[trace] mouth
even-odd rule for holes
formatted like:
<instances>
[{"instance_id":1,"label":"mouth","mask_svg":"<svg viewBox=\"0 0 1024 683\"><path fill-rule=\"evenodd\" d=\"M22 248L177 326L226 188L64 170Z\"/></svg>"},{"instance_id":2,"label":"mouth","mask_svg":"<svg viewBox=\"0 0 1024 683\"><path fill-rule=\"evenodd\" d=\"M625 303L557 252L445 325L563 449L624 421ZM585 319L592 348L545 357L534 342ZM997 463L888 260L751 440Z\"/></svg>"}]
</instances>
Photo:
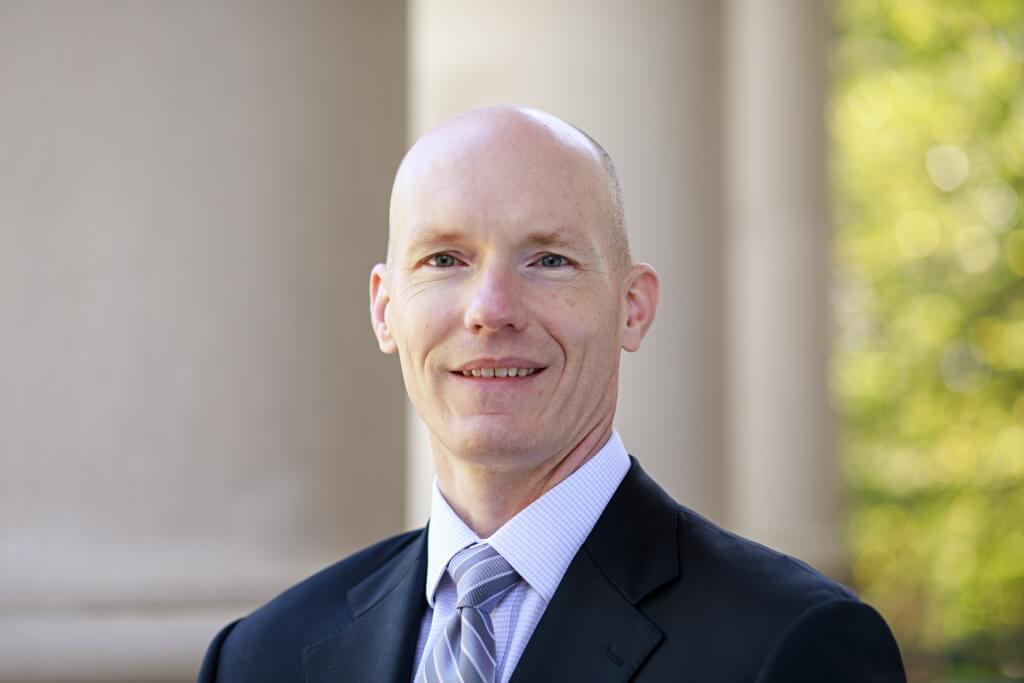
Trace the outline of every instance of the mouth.
<instances>
[{"instance_id":1,"label":"mouth","mask_svg":"<svg viewBox=\"0 0 1024 683\"><path fill-rule=\"evenodd\" d=\"M470 362L461 367L451 371L455 375L469 378L492 379L501 379L505 380L525 378L537 375L544 371L545 367L537 363L520 359L503 359L493 360L488 359Z\"/></svg>"},{"instance_id":2,"label":"mouth","mask_svg":"<svg viewBox=\"0 0 1024 683\"><path fill-rule=\"evenodd\" d=\"M542 368L532 368L500 367L498 368L478 368L471 370L463 370L460 374L466 377L504 378L527 377L543 370Z\"/></svg>"}]
</instances>

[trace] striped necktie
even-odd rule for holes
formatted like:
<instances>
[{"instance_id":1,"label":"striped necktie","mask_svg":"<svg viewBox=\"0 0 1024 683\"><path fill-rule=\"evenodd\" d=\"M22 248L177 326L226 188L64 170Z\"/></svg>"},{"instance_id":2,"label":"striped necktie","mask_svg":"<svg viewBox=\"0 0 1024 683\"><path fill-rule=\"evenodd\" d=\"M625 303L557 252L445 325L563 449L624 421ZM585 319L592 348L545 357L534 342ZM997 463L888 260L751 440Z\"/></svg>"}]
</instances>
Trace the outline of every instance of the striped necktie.
<instances>
[{"instance_id":1,"label":"striped necktie","mask_svg":"<svg viewBox=\"0 0 1024 683\"><path fill-rule=\"evenodd\" d=\"M487 544L475 544L457 553L450 562L447 570L456 585L457 597L456 612L448 621L422 666L416 683L491 683L495 682L496 652L493 624L490 617L490 611L503 595L517 583L520 577L506 560Z\"/></svg>"}]
</instances>

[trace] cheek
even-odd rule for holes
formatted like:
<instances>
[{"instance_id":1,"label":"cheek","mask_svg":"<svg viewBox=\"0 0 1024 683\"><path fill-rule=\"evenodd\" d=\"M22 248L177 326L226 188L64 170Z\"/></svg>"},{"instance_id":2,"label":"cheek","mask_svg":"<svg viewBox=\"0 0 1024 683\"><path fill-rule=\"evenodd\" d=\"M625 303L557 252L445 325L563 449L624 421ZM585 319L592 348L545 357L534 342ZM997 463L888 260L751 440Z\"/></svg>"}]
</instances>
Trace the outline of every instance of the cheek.
<instances>
[{"instance_id":1,"label":"cheek","mask_svg":"<svg viewBox=\"0 0 1024 683\"><path fill-rule=\"evenodd\" d=\"M566 349L567 359L570 367L575 367L580 376L577 381L582 385L593 386L604 386L609 380L609 374L614 372L620 351L620 342L618 312L608 307L600 308L599 303L591 301L584 305L579 305L566 312L558 325L560 341ZM594 314L600 310L599 316Z\"/></svg>"},{"instance_id":2,"label":"cheek","mask_svg":"<svg viewBox=\"0 0 1024 683\"><path fill-rule=\"evenodd\" d=\"M438 292L423 290L407 297L392 306L389 325L396 331L400 351L405 358L404 363L410 364L415 368L420 367L425 357L443 343L451 327L453 320L457 320L457 312L450 296L445 296Z\"/></svg>"},{"instance_id":3,"label":"cheek","mask_svg":"<svg viewBox=\"0 0 1024 683\"><path fill-rule=\"evenodd\" d=\"M586 295L582 292L573 290L551 294L545 297L538 313L555 329L560 330L560 335L566 340L585 347L603 346L610 334L614 335L618 323L619 313L617 307L610 305L607 296Z\"/></svg>"},{"instance_id":4,"label":"cheek","mask_svg":"<svg viewBox=\"0 0 1024 683\"><path fill-rule=\"evenodd\" d=\"M580 331L587 326L593 326L594 320L588 320L588 316L593 316L594 302L581 291L574 288L572 289L544 290L532 294L530 300L534 302L533 311L537 318L554 328L563 330L567 333Z\"/></svg>"}]
</instances>

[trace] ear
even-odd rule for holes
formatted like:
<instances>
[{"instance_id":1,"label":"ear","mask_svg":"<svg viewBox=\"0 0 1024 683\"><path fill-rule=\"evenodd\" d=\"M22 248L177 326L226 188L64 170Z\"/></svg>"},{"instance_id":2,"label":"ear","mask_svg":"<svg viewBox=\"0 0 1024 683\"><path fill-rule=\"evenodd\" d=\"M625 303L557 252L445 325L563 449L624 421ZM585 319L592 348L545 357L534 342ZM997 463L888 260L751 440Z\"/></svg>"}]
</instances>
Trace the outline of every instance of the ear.
<instances>
[{"instance_id":1,"label":"ear","mask_svg":"<svg viewBox=\"0 0 1024 683\"><path fill-rule=\"evenodd\" d=\"M390 354L396 351L397 347L391 333L390 327L387 321L387 310L390 303L390 296L387 266L379 262L371 271L370 286L370 311L373 330L378 342L379 347L382 352Z\"/></svg>"},{"instance_id":2,"label":"ear","mask_svg":"<svg viewBox=\"0 0 1024 683\"><path fill-rule=\"evenodd\" d=\"M655 271L649 264L641 263L633 265L627 278L625 291L626 305L624 327L622 333L622 349L631 352L638 350L642 341L654 320L659 296L659 281Z\"/></svg>"}]
</instances>

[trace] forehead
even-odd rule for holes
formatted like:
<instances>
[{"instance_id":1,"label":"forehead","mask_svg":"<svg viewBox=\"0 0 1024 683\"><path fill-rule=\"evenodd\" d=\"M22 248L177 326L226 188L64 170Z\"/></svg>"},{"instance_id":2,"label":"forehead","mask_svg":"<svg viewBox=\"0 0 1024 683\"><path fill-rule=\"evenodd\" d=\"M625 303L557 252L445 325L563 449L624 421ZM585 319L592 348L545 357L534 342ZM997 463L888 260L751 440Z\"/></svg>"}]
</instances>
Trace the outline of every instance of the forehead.
<instances>
[{"instance_id":1,"label":"forehead","mask_svg":"<svg viewBox=\"0 0 1024 683\"><path fill-rule=\"evenodd\" d=\"M483 125L473 122L428 135L410 151L397 175L392 195L390 249L400 249L423 232L436 233L463 231L517 239L540 233L554 233L586 241L602 241L608 231L609 213L607 181L591 149L575 140L568 141L540 125Z\"/></svg>"}]
</instances>

